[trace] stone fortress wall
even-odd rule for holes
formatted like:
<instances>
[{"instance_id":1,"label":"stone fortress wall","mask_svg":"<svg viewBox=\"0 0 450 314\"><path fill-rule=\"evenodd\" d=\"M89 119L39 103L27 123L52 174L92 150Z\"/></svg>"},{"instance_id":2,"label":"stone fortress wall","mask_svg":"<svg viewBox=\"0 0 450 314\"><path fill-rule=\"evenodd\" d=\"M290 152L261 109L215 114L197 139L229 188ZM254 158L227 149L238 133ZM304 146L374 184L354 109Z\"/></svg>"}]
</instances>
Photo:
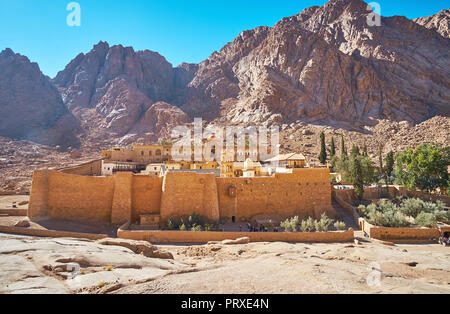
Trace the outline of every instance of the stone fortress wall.
<instances>
[{"instance_id":1,"label":"stone fortress wall","mask_svg":"<svg viewBox=\"0 0 450 314\"><path fill-rule=\"evenodd\" d=\"M248 178L216 178L214 174L200 174L192 172L180 173L169 172L163 178L154 178L125 172L109 177L91 177L91 167L85 165L77 170L64 171L50 170L36 171L33 177L28 217L36 220L46 218L101 222L108 222L118 225L131 221L138 222L141 214L149 214L160 215L162 223L166 222L169 218L186 217L195 212L216 221L220 218L245 222L257 218L285 218L297 215L301 218L309 216L319 217L324 211L331 216L335 215L332 204L330 177L329 169L324 168L310 169L294 169L293 174L278 174L274 177ZM92 168L95 173L97 160Z\"/></svg>"}]
</instances>

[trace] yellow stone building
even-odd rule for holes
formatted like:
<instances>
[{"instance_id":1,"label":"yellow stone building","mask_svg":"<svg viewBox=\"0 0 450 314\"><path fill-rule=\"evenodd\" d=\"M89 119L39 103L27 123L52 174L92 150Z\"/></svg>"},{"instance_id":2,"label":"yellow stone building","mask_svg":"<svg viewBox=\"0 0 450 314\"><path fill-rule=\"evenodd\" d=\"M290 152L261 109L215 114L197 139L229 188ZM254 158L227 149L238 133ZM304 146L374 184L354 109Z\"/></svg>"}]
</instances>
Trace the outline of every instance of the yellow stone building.
<instances>
[{"instance_id":1,"label":"yellow stone building","mask_svg":"<svg viewBox=\"0 0 450 314\"><path fill-rule=\"evenodd\" d=\"M130 149L115 147L108 151L102 151L102 158L109 162L128 163L140 164L145 166L155 164L159 164L164 165L164 171L177 170L215 170L220 169L220 176L225 178L242 177L252 177L271 176L277 173L287 173L286 169L304 168L308 166L307 161L304 155L296 153L278 155L270 159L263 162L269 164L276 162L279 166L275 167L271 166L266 167L262 165L258 152L250 152L240 153L236 147L231 153L224 148L220 162L204 160L200 162L194 161L174 161L171 156L172 150L172 146L166 145L149 145L143 146L135 145ZM107 175L112 175L108 172L103 172Z\"/></svg>"},{"instance_id":2,"label":"yellow stone building","mask_svg":"<svg viewBox=\"0 0 450 314\"><path fill-rule=\"evenodd\" d=\"M162 163L171 159L171 150L172 146L166 145L151 145L141 146L137 145L130 148L132 149L121 148L115 147L108 151L102 151L102 158L115 161L126 162L133 162L146 164L157 163Z\"/></svg>"},{"instance_id":3,"label":"yellow stone building","mask_svg":"<svg viewBox=\"0 0 450 314\"><path fill-rule=\"evenodd\" d=\"M269 163L276 162L278 163L280 167L284 167L292 169L297 168L304 168L308 167L306 158L303 154L297 153L292 153L288 154L279 154L279 155L265 161Z\"/></svg>"}]
</instances>

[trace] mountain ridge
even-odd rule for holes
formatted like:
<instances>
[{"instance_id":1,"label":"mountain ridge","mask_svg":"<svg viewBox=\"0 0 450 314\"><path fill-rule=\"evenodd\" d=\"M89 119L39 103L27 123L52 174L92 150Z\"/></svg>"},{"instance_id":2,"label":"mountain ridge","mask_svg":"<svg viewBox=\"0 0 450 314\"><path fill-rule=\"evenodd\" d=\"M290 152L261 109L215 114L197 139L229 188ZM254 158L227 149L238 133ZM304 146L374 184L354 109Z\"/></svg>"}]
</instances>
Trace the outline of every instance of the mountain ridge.
<instances>
[{"instance_id":1,"label":"mountain ridge","mask_svg":"<svg viewBox=\"0 0 450 314\"><path fill-rule=\"evenodd\" d=\"M60 128L58 133L68 137L78 135L83 143L120 143L125 144L157 141L168 137L170 129L180 124L190 123L195 117L201 117L210 123L240 125L263 124L288 124L298 121L331 125L336 121L355 129L375 124L380 120L402 121L417 124L437 115L448 117L450 113L450 60L449 56L450 40L442 35L443 25L450 20L449 10L444 10L433 16L412 20L402 17L381 17L381 26L367 26L367 4L360 0L332 0L321 6L310 7L295 15L284 18L271 27L263 26L241 32L236 38L198 64L183 63L175 67L157 52L118 45L111 46L102 40L88 52L79 54L52 79L44 78L51 86L45 91L45 97L56 97L54 102L61 104L59 98L80 128L71 126L67 131ZM30 138L47 144L57 144L62 141L38 132ZM53 122L58 120L61 115L57 109L46 113ZM13 109L4 116L15 116ZM8 49L4 55L14 53ZM168 114L159 114L165 109ZM23 90L24 97L30 96Z\"/></svg>"}]
</instances>

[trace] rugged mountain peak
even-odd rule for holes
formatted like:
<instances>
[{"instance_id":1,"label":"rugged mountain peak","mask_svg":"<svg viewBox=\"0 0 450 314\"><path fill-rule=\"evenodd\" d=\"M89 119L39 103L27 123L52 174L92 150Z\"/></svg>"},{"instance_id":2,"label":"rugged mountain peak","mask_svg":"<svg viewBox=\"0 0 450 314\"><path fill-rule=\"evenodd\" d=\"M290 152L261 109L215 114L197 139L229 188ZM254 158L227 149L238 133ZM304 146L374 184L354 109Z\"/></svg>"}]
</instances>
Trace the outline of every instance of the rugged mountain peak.
<instances>
[{"instance_id":1,"label":"rugged mountain peak","mask_svg":"<svg viewBox=\"0 0 450 314\"><path fill-rule=\"evenodd\" d=\"M15 54L12 49L8 48L4 49L0 54L0 58L5 58L15 56Z\"/></svg>"},{"instance_id":2,"label":"rugged mountain peak","mask_svg":"<svg viewBox=\"0 0 450 314\"><path fill-rule=\"evenodd\" d=\"M446 38L450 38L450 9L445 9L438 13L427 17L423 17L413 20L420 25L437 32L442 36Z\"/></svg>"},{"instance_id":3,"label":"rugged mountain peak","mask_svg":"<svg viewBox=\"0 0 450 314\"><path fill-rule=\"evenodd\" d=\"M23 88L22 81L27 81L31 91L42 82L54 100L45 100L44 107L54 103L55 120L66 113L63 102L81 123L87 134L86 141L108 143L119 141L126 143L138 140L142 142L155 141L167 135L171 127L198 116L215 123L240 124L260 124L313 123L345 125L350 128L363 128L380 120L405 121L416 124L436 115L450 116L450 70L448 30L449 10L445 10L436 15L411 21L404 17L381 17L381 26L371 26L367 21L371 8L363 0L331 0L323 6L310 7L296 15L285 18L272 27L260 27L242 32L233 40L199 64L181 64L175 68L159 53L148 50L139 51L120 45L111 46L106 42L100 41L87 53L78 54L52 81L62 97L62 102L56 90L42 74L37 65L7 49L0 54L0 59L9 60L3 64L4 94L14 89L7 81L17 79L14 83ZM15 67L26 69L17 78L7 72ZM11 99L4 103L27 103L26 99ZM52 120L45 125L50 126L56 121ZM39 132L32 136L40 137Z\"/></svg>"},{"instance_id":4,"label":"rugged mountain peak","mask_svg":"<svg viewBox=\"0 0 450 314\"><path fill-rule=\"evenodd\" d=\"M413 123L418 123L438 113L448 114L450 65L448 57L449 43L440 36L436 35L404 17L381 18L381 26L370 26L367 20L371 10L366 2L359 0L332 0L321 6L311 7L294 16L283 19L272 28L264 27L244 32L221 50L199 65L199 69L189 86L183 110L193 116L199 116L229 123L258 123L265 122L282 123L304 119L308 121L347 121L354 124L366 124L375 119L407 120Z\"/></svg>"},{"instance_id":5,"label":"rugged mountain peak","mask_svg":"<svg viewBox=\"0 0 450 314\"><path fill-rule=\"evenodd\" d=\"M105 42L100 42L88 53L79 55L62 71L57 75L53 81L55 85L59 87L62 93L64 101L71 110L78 108L95 108L100 100L108 89L109 83L118 80L122 80L132 88L139 90L146 97L155 101L163 99L166 100L170 99L171 94L172 76L172 65L166 61L166 59L157 53L148 50L135 52L132 47L125 47L121 45L110 46Z\"/></svg>"},{"instance_id":6,"label":"rugged mountain peak","mask_svg":"<svg viewBox=\"0 0 450 314\"><path fill-rule=\"evenodd\" d=\"M162 130L155 129L151 126L135 128L136 124L143 125L147 121L156 121L147 117L157 111L147 111L157 102L173 103L179 101L181 97L180 92L192 79L196 70L196 66L186 66L176 69L162 56L158 53L150 50L136 51L131 47L125 47L121 45L110 46L105 42L99 42L89 53L78 55L65 69L59 73L53 81L60 91L67 106L82 122L85 129L95 129L95 132L89 132L96 140L105 138L113 140L126 136L134 129L133 138L143 135L135 132L151 128L153 135L163 134ZM176 120L180 113L173 110L168 110L168 115L174 114L175 118L171 119L166 116L163 120ZM159 123L158 126L163 127L165 123ZM142 117L146 117L143 121Z\"/></svg>"},{"instance_id":7,"label":"rugged mountain peak","mask_svg":"<svg viewBox=\"0 0 450 314\"><path fill-rule=\"evenodd\" d=\"M9 48L0 53L0 136L16 139L26 139L49 145L74 146L78 144L75 136L77 129L77 124L64 105L58 91L52 85L47 77L43 75L36 63L31 63L28 58L14 52Z\"/></svg>"}]
</instances>

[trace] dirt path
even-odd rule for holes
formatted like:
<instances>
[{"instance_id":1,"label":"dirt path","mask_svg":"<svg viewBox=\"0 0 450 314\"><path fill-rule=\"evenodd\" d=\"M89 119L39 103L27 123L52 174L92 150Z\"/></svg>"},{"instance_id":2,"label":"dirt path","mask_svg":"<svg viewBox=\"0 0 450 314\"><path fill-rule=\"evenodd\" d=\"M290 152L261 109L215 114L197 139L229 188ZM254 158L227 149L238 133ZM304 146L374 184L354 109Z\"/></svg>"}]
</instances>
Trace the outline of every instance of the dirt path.
<instances>
[{"instance_id":1,"label":"dirt path","mask_svg":"<svg viewBox=\"0 0 450 314\"><path fill-rule=\"evenodd\" d=\"M353 215L344 210L341 205L340 206L337 202L333 202L332 205L336 212L337 212L338 216L342 218L343 222L346 224L347 228L353 228L355 231L360 229L354 218Z\"/></svg>"}]
</instances>

